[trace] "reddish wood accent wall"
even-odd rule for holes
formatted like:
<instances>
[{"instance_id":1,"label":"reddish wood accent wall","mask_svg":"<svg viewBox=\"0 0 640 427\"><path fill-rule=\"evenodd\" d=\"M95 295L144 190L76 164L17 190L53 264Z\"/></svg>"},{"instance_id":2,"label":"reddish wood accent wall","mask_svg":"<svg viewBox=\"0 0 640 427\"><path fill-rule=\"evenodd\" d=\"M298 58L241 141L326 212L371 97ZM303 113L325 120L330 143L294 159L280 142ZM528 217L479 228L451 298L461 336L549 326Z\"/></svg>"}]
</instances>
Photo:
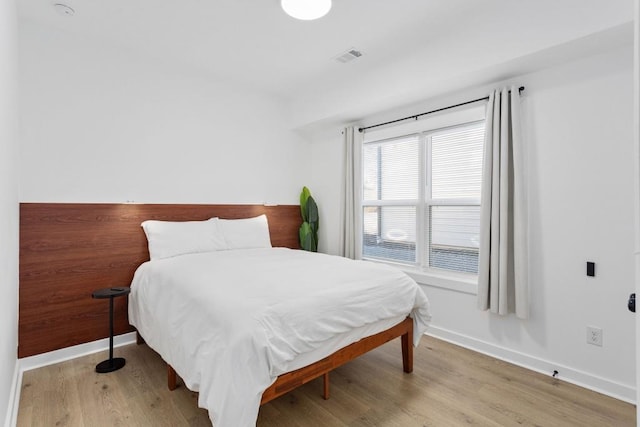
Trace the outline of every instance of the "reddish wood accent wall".
<instances>
[{"instance_id":1,"label":"reddish wood accent wall","mask_svg":"<svg viewBox=\"0 0 640 427\"><path fill-rule=\"evenodd\" d=\"M190 205L22 203L20 207L19 310L19 340L18 357L25 357L108 337L108 300L96 300L91 298L92 291L100 288L130 285L135 269L143 262L149 259L146 238L140 224L147 219L179 221L188 220L203 220L214 216L231 219L252 217L265 213L268 217L273 246L299 248L298 231L301 221L299 206L291 205L268 206L258 205ZM127 318L127 297L115 298L115 335L132 331Z\"/></svg>"}]
</instances>

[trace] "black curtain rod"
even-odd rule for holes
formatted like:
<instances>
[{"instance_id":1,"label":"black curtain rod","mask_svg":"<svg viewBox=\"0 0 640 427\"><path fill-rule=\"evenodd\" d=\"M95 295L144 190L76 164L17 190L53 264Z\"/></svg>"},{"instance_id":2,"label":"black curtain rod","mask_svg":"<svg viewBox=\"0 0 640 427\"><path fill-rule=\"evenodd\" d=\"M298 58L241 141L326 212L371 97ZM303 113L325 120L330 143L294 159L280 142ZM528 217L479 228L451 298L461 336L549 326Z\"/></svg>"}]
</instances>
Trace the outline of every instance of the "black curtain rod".
<instances>
[{"instance_id":1,"label":"black curtain rod","mask_svg":"<svg viewBox=\"0 0 640 427\"><path fill-rule=\"evenodd\" d=\"M489 96L465 102L441 108L427 112L414 115L395 120L377 124L357 129L359 132L363 132L365 130L386 125L406 120L413 119L417 119L422 116L446 110L473 103L481 101L489 100ZM521 92L526 88L523 86L519 87L519 92Z\"/></svg>"}]
</instances>

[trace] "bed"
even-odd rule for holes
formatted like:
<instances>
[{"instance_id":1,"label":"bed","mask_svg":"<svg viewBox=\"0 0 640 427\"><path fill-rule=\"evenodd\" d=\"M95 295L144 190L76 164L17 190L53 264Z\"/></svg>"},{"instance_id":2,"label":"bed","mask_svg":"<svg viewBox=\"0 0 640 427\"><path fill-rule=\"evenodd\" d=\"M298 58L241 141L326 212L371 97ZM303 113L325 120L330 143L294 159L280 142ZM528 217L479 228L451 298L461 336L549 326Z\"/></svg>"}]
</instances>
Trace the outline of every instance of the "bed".
<instances>
[{"instance_id":1,"label":"bed","mask_svg":"<svg viewBox=\"0 0 640 427\"><path fill-rule=\"evenodd\" d=\"M260 405L318 376L325 376L325 397L328 393L326 376L331 369L393 338L402 337L404 371L412 370L412 345L417 345L430 317L427 298L415 282L399 270L385 265L271 246L266 216L243 220L211 220L192 222L188 231L185 223L177 224L177 231L166 232L167 223L145 222L151 260L142 264L135 272L129 299L129 320L150 347L157 351L167 363L170 379L177 372L189 389L199 392L198 405L207 409L215 427L255 425ZM182 236L176 245L175 234Z\"/></svg>"}]
</instances>

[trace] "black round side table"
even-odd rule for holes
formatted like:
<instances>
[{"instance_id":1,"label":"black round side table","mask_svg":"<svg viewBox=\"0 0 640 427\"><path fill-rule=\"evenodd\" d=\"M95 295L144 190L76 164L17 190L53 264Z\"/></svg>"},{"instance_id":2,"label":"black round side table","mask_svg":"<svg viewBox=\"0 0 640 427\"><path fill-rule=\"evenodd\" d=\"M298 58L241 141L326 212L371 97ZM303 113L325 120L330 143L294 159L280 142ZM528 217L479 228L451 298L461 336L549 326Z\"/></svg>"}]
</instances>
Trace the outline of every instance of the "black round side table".
<instances>
[{"instance_id":1,"label":"black round side table","mask_svg":"<svg viewBox=\"0 0 640 427\"><path fill-rule=\"evenodd\" d=\"M113 298L125 295L130 293L130 287L114 287L112 288L105 288L97 290L92 293L92 297L98 299L104 299L109 298L109 325L110 329L109 348L109 359L101 362L95 366L96 372L101 373L106 373L115 371L123 367L126 362L124 358L113 358L113 337L114 333L113 320Z\"/></svg>"}]
</instances>

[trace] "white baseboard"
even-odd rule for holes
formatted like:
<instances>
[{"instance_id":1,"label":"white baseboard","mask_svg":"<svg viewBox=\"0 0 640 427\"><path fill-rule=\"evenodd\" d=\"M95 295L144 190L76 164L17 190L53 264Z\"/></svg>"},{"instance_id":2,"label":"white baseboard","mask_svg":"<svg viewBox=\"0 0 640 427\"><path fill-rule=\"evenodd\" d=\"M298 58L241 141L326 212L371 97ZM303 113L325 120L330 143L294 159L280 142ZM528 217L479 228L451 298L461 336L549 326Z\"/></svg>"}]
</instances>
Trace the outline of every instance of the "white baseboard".
<instances>
[{"instance_id":1,"label":"white baseboard","mask_svg":"<svg viewBox=\"0 0 640 427\"><path fill-rule=\"evenodd\" d=\"M109 349L109 338L99 340L61 349L41 354L19 359L21 373L33 369L69 360ZM135 332L131 332L126 334L120 335L114 337L114 348L134 343L136 338Z\"/></svg>"},{"instance_id":2,"label":"white baseboard","mask_svg":"<svg viewBox=\"0 0 640 427\"><path fill-rule=\"evenodd\" d=\"M558 378L562 380L597 392L632 404L636 404L636 391L634 387L623 384L563 365L512 350L465 335L432 325L426 334L434 337L471 350L505 361L521 367L551 376L554 370L559 370Z\"/></svg>"},{"instance_id":3,"label":"white baseboard","mask_svg":"<svg viewBox=\"0 0 640 427\"><path fill-rule=\"evenodd\" d=\"M17 416L19 401L19 391L21 387L21 376L19 372L19 364L17 359L16 361L13 373L10 392L7 407L7 412L4 425L7 427L12 427L16 425L17 420Z\"/></svg>"},{"instance_id":4,"label":"white baseboard","mask_svg":"<svg viewBox=\"0 0 640 427\"><path fill-rule=\"evenodd\" d=\"M70 347L41 354L20 359L16 362L10 395L8 414L5 423L5 427L12 427L16 425L17 419L23 373L26 371L49 365L58 363L109 349L109 338L103 339ZM136 332L132 332L114 337L114 348L134 343L136 342Z\"/></svg>"}]
</instances>

